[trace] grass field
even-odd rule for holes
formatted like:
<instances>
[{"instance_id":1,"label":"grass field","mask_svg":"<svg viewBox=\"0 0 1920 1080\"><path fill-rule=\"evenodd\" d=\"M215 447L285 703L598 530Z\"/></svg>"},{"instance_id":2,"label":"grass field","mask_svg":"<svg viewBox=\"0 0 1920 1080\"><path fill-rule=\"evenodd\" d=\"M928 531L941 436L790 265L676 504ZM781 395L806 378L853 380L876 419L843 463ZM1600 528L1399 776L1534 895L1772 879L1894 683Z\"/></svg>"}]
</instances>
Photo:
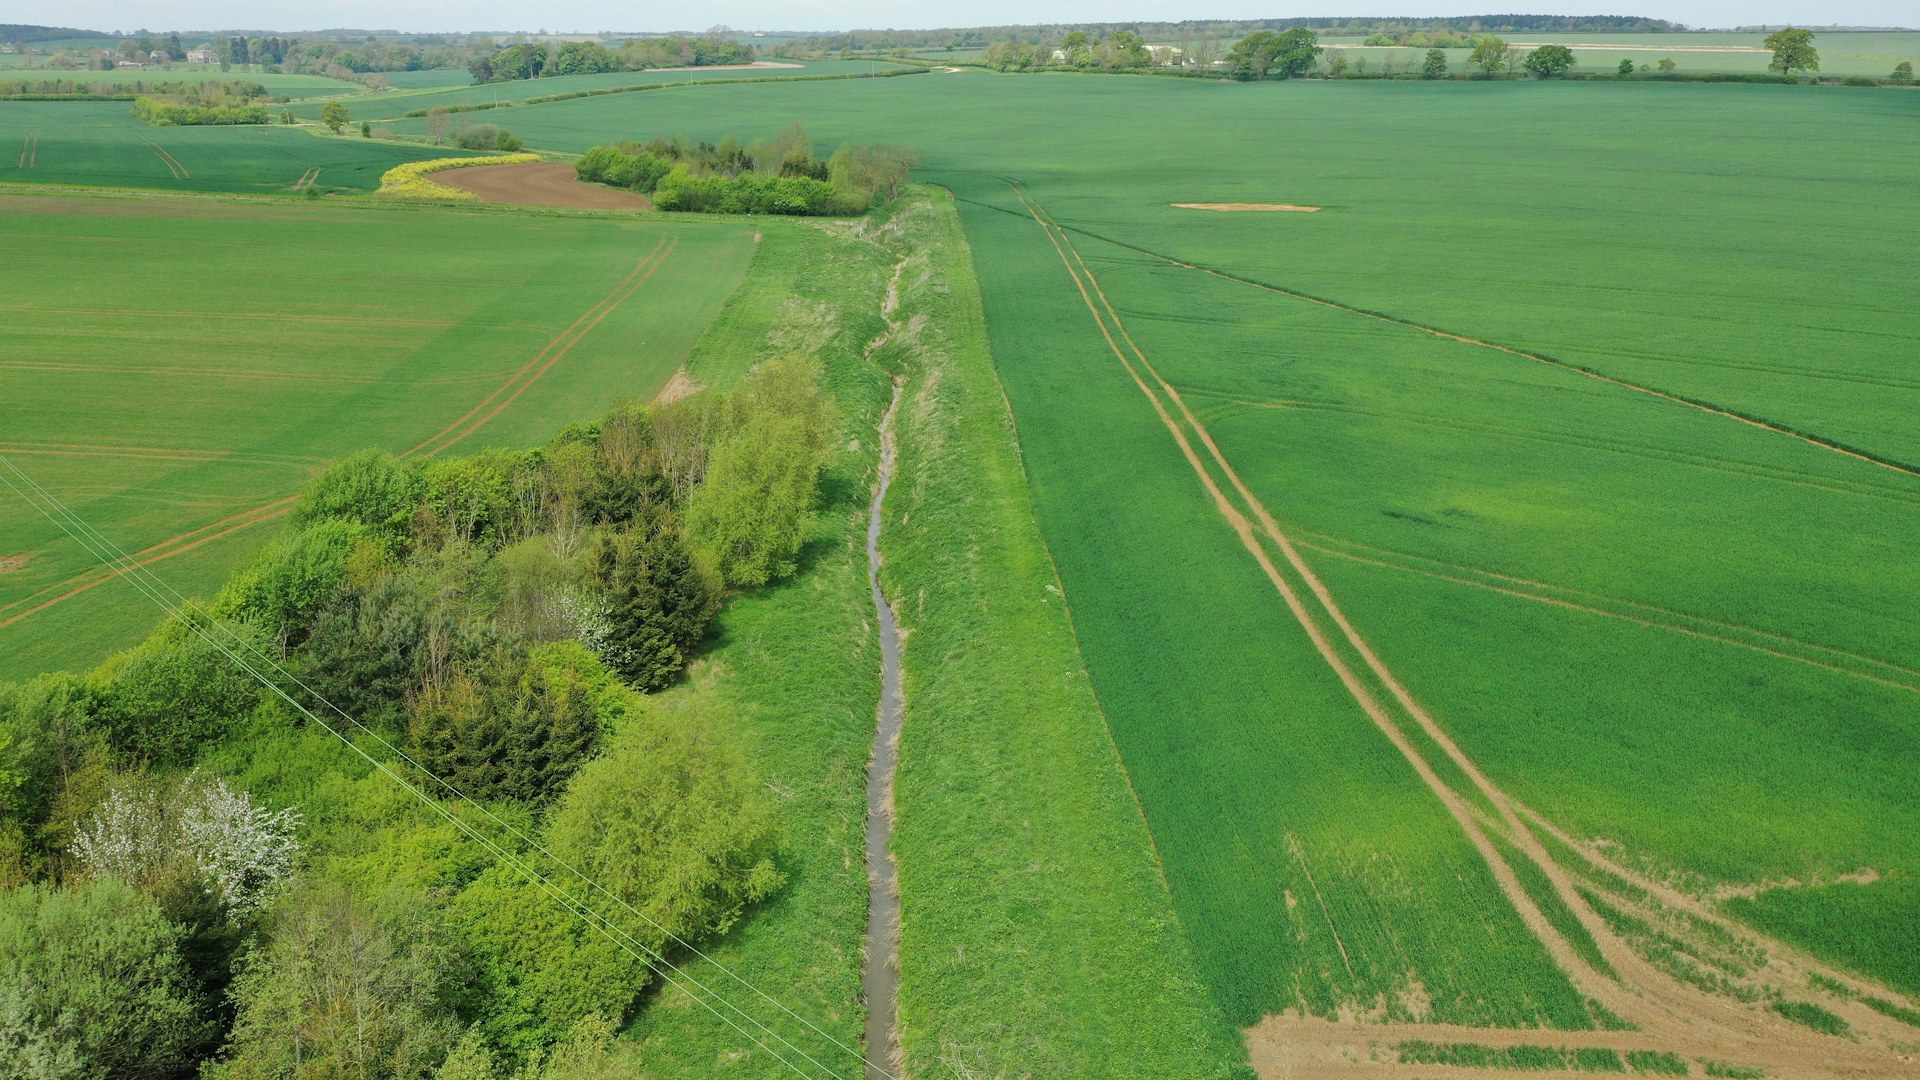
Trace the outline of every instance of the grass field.
<instances>
[{"instance_id":1,"label":"grass field","mask_svg":"<svg viewBox=\"0 0 1920 1080\"><path fill-rule=\"evenodd\" d=\"M133 118L126 102L0 102L0 183L64 184L115 187L159 187L203 191L270 194L296 192L310 185L322 191L363 192L378 188L381 174L399 163L465 153L437 148L402 145L373 140L322 137L311 131L276 125L235 127L152 127Z\"/></svg>"},{"instance_id":2,"label":"grass field","mask_svg":"<svg viewBox=\"0 0 1920 1080\"><path fill-rule=\"evenodd\" d=\"M207 202L0 196L0 241L10 253L5 319L0 328L0 423L7 453L129 551L145 551L183 591L210 586L321 464L367 445L413 454L537 443L565 422L596 415L622 396L647 397L665 383L741 276L753 249L752 231L737 226ZM0 548L10 559L0 590L0 675L85 666L144 633L152 616L45 523L11 503L0 508ZM181 275L182 252L219 261L219 271Z\"/></svg>"},{"instance_id":3,"label":"grass field","mask_svg":"<svg viewBox=\"0 0 1920 1080\"><path fill-rule=\"evenodd\" d=\"M185 82L251 82L261 84L271 96L297 99L359 92L363 89L359 84L317 75L267 74L236 67L224 72L216 65L180 65L170 69L112 70L103 71L24 69L7 77L14 78L67 80L85 84L125 85L134 83Z\"/></svg>"},{"instance_id":4,"label":"grass field","mask_svg":"<svg viewBox=\"0 0 1920 1080\"><path fill-rule=\"evenodd\" d=\"M1915 574L1898 552L1915 525L1916 477L1834 451L1834 443L1899 463L1920 460L1906 287L1920 258L1889 221L1920 222L1910 176L1920 152L1891 134L1920 114L1920 95L1889 91L1657 85L1212 85L1095 77L1019 78L970 73L866 84L762 85L646 103L593 99L522 108L512 126L533 145L578 151L614 133L717 136L770 114L806 120L819 141L872 140L919 145L929 174L958 192L984 276L988 320L1041 512L1094 676L1210 982L1236 1019L1304 1001L1322 1009L1412 985L1483 1017L1581 1023L1579 1004L1524 945L1496 964L1471 965L1451 950L1492 894L1470 851L1342 694L1214 512L1109 353L1058 258L1001 178L1013 175L1076 237L1131 333L1193 404L1256 495L1280 516L1384 659L1500 784L1551 819L1701 882L1822 881L1871 866L1883 885L1796 890L1767 924L1792 940L1912 989L1918 976L1898 934L1838 946L1818 927L1867 907L1854 937L1913 918L1910 790L1920 760L1875 749L1914 731ZM1175 201L1272 201L1323 207L1316 214L1216 214L1169 207ZM1341 965L1333 934L1383 942L1363 964ZM1763 420L1815 443L1645 392L1650 389ZM1317 929L1300 906L1309 871L1329 898ZM1058 122L1011 134L989 118L1043 113ZM1142 147L1141 130L1180 130L1177 148ZM1419 325L1525 352L1526 356L1421 332ZM1480 971L1499 987L1443 983ZM1249 123L1286 134L1248 144ZM1325 307L1260 284L1334 301ZM1181 658L1142 670L1139 656Z\"/></svg>"},{"instance_id":5,"label":"grass field","mask_svg":"<svg viewBox=\"0 0 1920 1080\"><path fill-rule=\"evenodd\" d=\"M404 87L392 92L364 93L342 99L356 120L396 118L409 111L445 106L515 104L530 98L647 85L665 85L714 80L788 78L831 75L862 75L901 70L901 65L868 60L828 61L774 61L781 66L757 67L696 67L562 76L470 86L470 76L457 83L436 81L419 88ZM317 119L322 105L309 103L295 106L296 115L309 120ZM503 115L482 118L489 122L508 123Z\"/></svg>"},{"instance_id":6,"label":"grass field","mask_svg":"<svg viewBox=\"0 0 1920 1080\"><path fill-rule=\"evenodd\" d=\"M1562 44L1573 48L1578 72L1614 72L1622 58L1655 70L1661 58L1672 59L1680 72L1766 72L1772 54L1762 46L1766 33L1707 32L1626 34L1513 32L1502 36L1519 47L1542 44ZM1821 76L1886 78L1900 61L1920 63L1920 32L1819 32L1816 37ZM1322 44L1339 48L1351 64L1363 56L1372 70L1381 70L1383 64L1394 64L1399 71L1416 71L1425 54L1425 49L1360 46L1364 38L1327 35L1322 37ZM1467 70L1469 49L1444 50L1454 71Z\"/></svg>"},{"instance_id":7,"label":"grass field","mask_svg":"<svg viewBox=\"0 0 1920 1080\"><path fill-rule=\"evenodd\" d=\"M920 380L919 479L902 482L890 579L903 620L944 618L908 644L909 704L901 822L904 1035L911 1064L1057 1075L1006 1048L1061 1045L1087 1015L1120 1033L1078 1061L1155 1060L1181 1039L1224 1069L1217 1028L1284 1014L1561 1030L1595 1052L1642 990L1683 1011L1743 979L1759 1003L1782 989L1744 955L1771 949L1800 1004L1754 1009L1761 1039L1821 1038L1792 1019L1830 1013L1872 1037L1911 1003L1869 1008L1855 998L1920 994L1920 830L1919 580L1910 539L1920 531L1920 332L1907 312L1919 274L1918 94L1899 90L1640 83L1270 84L970 72L898 79L770 83L515 106L507 124L533 147L574 152L619 137L749 135L801 120L818 141L911 144L958 202L977 271L986 332L1058 589L1007 509L1005 571L979 584L977 617L1024 646L975 654L955 631L973 595L926 596L980 559L913 531L956 498L946 439L983 449L959 471L1004 484L989 435L943 427L927 356L875 355ZM813 283L774 275L725 314L697 365L723 384L755 357L767 325L826 300L815 289L875 290L888 258L862 248ZM455 218L422 212L404 272L416 282L500 274L481 294L518 301L537 269L483 256ZM1171 1041L1125 1048L1140 1027L1118 982L1076 971L1070 950L1118 927L1147 928L1109 950L1139 968L1159 957ZM69 247L101 252L113 237L41 236L47 214L3 218L42 262L23 275L41 313L72 292ZM906 294L943 327L929 356L977 355L965 288L949 258ZM429 353L466 348L482 298L450 289L408 304L456 313ZM231 450L295 477L307 442L283 430ZM303 264L298 298L349 309L381 279L315 282ZM1094 743L1096 709L1146 820L1143 837ZM984 833L1034 845L1026 864L955 855ZM1143 842L1157 858L1185 943L1160 933ZM759 929L768 970L790 970L806 931ZM973 693L1025 684L1051 725L1021 727L1014 702ZM845 400L870 413L876 386L843 355ZM712 1040L663 1028L647 1036L693 1063ZM1314 213L1213 213L1175 202L1294 204ZM20 430L45 431L54 407L12 394ZM1042 984L1077 1003L1056 1018L1017 995ZM782 246L812 227L781 223L767 232L791 273L808 258ZM32 363L39 345L8 323L0 357ZM391 223L413 216L322 210L300 220ZM745 246L740 227L674 224L722 245ZM372 411L418 408L382 374ZM118 328L100 350L151 347L153 332ZM1665 1044L1627 1048L1627 1060L1671 1064ZM171 485L164 498L201 498L222 484ZM1061 650L1068 617L1088 680ZM589 224L528 217L524 228L561 230ZM879 331L842 325L841 351ZM621 246L596 222L588 251ZM1193 1004L1188 962L1213 1001ZM1641 1012L1639 1038L1672 1035ZM940 718L914 741L916 707Z\"/></svg>"}]
</instances>

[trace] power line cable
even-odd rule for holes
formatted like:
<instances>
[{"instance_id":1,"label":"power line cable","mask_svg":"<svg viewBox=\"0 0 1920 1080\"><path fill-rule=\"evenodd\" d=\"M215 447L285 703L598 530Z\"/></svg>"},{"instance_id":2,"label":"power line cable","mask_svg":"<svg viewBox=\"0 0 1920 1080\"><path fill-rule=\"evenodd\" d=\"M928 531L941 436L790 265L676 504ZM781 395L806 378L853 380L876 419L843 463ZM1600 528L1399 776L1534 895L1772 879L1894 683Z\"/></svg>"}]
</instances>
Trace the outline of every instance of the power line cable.
<instances>
[{"instance_id":1,"label":"power line cable","mask_svg":"<svg viewBox=\"0 0 1920 1080\"><path fill-rule=\"evenodd\" d=\"M840 1076L732 1002L679 969L660 954L569 893L474 828L288 694L286 690L208 632L209 622L324 706L467 805L648 924L710 963L757 995L878 1071L891 1076L792 1010L698 950L577 869L388 742L380 734L336 706L224 622L209 614L205 620L183 617L183 610L160 595L163 589L185 604L187 599L124 552L1 454L0 462L36 494L25 492L15 480L0 473L0 479L56 526L233 663L320 726L500 859L535 883L558 902L612 940L784 1065L803 1076L803 1071L674 979L690 983L826 1074ZM57 516L42 501L60 511Z\"/></svg>"}]
</instances>

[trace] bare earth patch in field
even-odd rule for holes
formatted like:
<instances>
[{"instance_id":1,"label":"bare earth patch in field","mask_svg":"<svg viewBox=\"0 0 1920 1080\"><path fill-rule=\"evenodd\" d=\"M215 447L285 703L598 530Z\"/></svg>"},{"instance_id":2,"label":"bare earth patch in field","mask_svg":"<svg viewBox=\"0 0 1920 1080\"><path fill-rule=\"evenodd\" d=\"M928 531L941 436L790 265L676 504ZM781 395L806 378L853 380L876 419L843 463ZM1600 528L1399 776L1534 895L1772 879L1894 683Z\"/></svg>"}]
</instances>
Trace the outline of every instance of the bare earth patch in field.
<instances>
[{"instance_id":1,"label":"bare earth patch in field","mask_svg":"<svg viewBox=\"0 0 1920 1080\"><path fill-rule=\"evenodd\" d=\"M29 560L30 556L24 555L17 555L13 556L0 556L0 574L17 571L23 568Z\"/></svg>"},{"instance_id":2,"label":"bare earth patch in field","mask_svg":"<svg viewBox=\"0 0 1920 1080\"><path fill-rule=\"evenodd\" d=\"M1218 203L1178 202L1169 205L1182 208L1224 212L1299 212L1310 213L1317 212L1322 208L1314 206L1274 203L1242 203L1238 202Z\"/></svg>"},{"instance_id":3,"label":"bare earth patch in field","mask_svg":"<svg viewBox=\"0 0 1920 1080\"><path fill-rule=\"evenodd\" d=\"M650 201L642 195L578 181L575 166L562 162L540 162L527 164L479 166L445 171L434 178L436 183L473 193L485 202L521 205L610 210L644 210L652 208Z\"/></svg>"},{"instance_id":4,"label":"bare earth patch in field","mask_svg":"<svg viewBox=\"0 0 1920 1080\"><path fill-rule=\"evenodd\" d=\"M669 381L655 396L651 404L657 406L666 405L690 396L704 388L691 379L684 366L677 369Z\"/></svg>"}]
</instances>

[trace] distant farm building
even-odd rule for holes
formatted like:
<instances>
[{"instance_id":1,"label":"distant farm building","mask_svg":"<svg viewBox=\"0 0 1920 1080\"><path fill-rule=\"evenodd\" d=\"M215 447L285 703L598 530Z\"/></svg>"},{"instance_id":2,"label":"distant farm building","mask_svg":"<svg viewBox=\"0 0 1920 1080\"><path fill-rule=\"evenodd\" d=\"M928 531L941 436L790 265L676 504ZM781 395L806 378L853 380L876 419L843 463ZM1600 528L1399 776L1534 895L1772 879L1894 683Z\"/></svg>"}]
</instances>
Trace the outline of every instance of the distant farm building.
<instances>
[{"instance_id":1,"label":"distant farm building","mask_svg":"<svg viewBox=\"0 0 1920 1080\"><path fill-rule=\"evenodd\" d=\"M198 64L211 64L219 62L219 57L215 50L207 47L200 47L187 51L187 62Z\"/></svg>"}]
</instances>

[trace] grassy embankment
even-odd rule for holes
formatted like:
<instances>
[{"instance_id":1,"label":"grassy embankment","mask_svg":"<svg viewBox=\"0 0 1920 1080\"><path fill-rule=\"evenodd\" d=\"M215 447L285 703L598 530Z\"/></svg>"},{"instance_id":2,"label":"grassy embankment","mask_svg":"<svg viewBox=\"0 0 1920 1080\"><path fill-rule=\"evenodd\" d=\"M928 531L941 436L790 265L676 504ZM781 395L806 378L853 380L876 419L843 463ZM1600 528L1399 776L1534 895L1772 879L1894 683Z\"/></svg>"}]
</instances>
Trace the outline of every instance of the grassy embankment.
<instances>
[{"instance_id":1,"label":"grassy embankment","mask_svg":"<svg viewBox=\"0 0 1920 1080\"><path fill-rule=\"evenodd\" d=\"M901 465L886 511L883 578L905 628L906 711L896 796L903 921L901 1015L909 1072L915 1075L1220 1077L1233 1074L1244 1053L1235 1034L1208 1000L1166 894L1151 842L1076 646L1071 619L1037 523L1010 416L993 368L974 265L950 197L942 192L912 202L880 231L881 242L911 255L901 276L900 334L875 359L906 379L899 421Z\"/></svg>"}]
</instances>

